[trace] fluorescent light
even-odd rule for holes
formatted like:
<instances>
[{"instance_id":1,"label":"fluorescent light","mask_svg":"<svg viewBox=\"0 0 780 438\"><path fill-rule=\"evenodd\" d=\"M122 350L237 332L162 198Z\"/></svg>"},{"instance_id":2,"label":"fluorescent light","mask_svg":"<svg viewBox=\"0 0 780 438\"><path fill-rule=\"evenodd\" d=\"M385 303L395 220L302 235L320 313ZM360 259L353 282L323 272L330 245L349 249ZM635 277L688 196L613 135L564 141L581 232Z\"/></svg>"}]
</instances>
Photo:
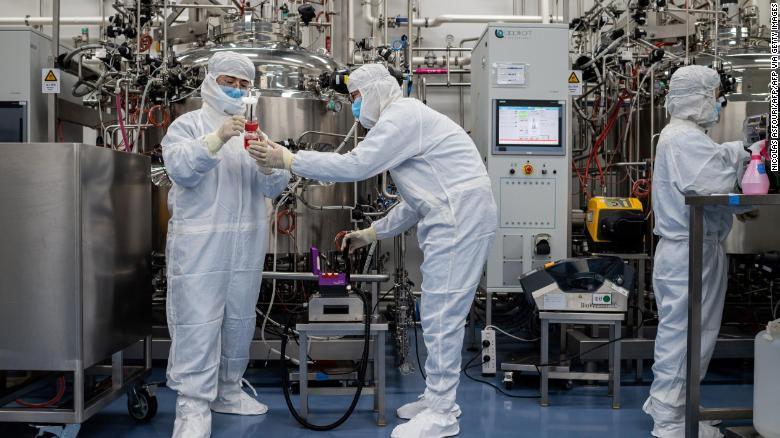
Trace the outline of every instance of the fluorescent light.
<instances>
[{"instance_id":1,"label":"fluorescent light","mask_svg":"<svg viewBox=\"0 0 780 438\"><path fill-rule=\"evenodd\" d=\"M770 58L762 58L760 59L755 59L754 62L761 63L769 63L773 60Z\"/></svg>"}]
</instances>

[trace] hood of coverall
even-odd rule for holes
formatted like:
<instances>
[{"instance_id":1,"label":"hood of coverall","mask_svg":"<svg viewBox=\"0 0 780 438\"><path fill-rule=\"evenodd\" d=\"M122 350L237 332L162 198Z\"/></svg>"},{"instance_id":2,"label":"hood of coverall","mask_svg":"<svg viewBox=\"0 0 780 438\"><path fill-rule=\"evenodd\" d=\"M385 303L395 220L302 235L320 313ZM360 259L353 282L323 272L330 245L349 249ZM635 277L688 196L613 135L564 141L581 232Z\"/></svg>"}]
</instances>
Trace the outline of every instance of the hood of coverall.
<instances>
[{"instance_id":1,"label":"hood of coverall","mask_svg":"<svg viewBox=\"0 0 780 438\"><path fill-rule=\"evenodd\" d=\"M370 129L376 124L382 112L392 103L402 98L401 90L396 80L382 64L369 64L360 67L349 75L348 86L349 92L360 91L362 100L359 122L363 127Z\"/></svg>"},{"instance_id":2,"label":"hood of coverall","mask_svg":"<svg viewBox=\"0 0 780 438\"><path fill-rule=\"evenodd\" d=\"M220 51L213 55L208 62L208 72L201 87L201 93L204 103L221 113L227 115L239 115L245 112L246 106L240 98L232 98L225 94L215 80L221 75L226 75L249 81L251 85L255 78L255 67L251 60L246 56L232 51Z\"/></svg>"},{"instance_id":3,"label":"hood of coverall","mask_svg":"<svg viewBox=\"0 0 780 438\"><path fill-rule=\"evenodd\" d=\"M720 78L717 72L709 68L696 65L690 65L678 69L672 76L666 101L666 108L670 114L674 118L692 121L702 127L707 128L718 122L718 113L716 109L718 103L715 96L715 90L720 86Z\"/></svg>"}]
</instances>

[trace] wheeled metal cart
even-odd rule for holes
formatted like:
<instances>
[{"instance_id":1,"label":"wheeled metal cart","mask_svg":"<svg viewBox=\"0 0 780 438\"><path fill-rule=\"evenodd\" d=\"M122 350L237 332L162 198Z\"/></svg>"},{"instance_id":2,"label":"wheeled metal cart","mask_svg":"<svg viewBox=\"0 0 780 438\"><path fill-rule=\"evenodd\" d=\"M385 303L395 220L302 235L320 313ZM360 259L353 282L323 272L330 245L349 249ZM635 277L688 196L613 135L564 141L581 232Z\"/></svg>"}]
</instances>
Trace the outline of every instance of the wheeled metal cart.
<instances>
[{"instance_id":1,"label":"wheeled metal cart","mask_svg":"<svg viewBox=\"0 0 780 438\"><path fill-rule=\"evenodd\" d=\"M143 385L144 376L151 370L151 204L150 161L148 157L82 144L29 143L25 144L0 144L0 243L0 383L0 422L20 422L47 425L46 431L62 437L74 437L81 424L108 404L127 393L130 415L141 421L147 421L156 413L156 401L152 389ZM19 403L53 376L58 380L58 402L38 404ZM143 360L125 360L124 351L138 343L144 343ZM25 381L9 386L5 378L25 377Z\"/></svg>"}]
</instances>

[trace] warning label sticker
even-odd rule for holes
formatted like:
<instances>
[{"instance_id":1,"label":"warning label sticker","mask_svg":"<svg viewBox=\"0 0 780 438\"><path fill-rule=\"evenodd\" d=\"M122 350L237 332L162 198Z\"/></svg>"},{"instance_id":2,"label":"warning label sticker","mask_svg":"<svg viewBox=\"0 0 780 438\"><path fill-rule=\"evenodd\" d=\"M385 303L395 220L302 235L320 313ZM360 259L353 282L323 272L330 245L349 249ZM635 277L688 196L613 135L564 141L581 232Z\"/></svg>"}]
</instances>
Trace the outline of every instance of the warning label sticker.
<instances>
[{"instance_id":1,"label":"warning label sticker","mask_svg":"<svg viewBox=\"0 0 780 438\"><path fill-rule=\"evenodd\" d=\"M42 89L42 93L47 94L60 93L60 70L52 68L43 68L42 71L42 79L41 83Z\"/></svg>"},{"instance_id":2,"label":"warning label sticker","mask_svg":"<svg viewBox=\"0 0 780 438\"><path fill-rule=\"evenodd\" d=\"M582 71L578 70L574 70L569 73L568 79L568 89L569 95L581 95L583 87L582 86Z\"/></svg>"}]
</instances>

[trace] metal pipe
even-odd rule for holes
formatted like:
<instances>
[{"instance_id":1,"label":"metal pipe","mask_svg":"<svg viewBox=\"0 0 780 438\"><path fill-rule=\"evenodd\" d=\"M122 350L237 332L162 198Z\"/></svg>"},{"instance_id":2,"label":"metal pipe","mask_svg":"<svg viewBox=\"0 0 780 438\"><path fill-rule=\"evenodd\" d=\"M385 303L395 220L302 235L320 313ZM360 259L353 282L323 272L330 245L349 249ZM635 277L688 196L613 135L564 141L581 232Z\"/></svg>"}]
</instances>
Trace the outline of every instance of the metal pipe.
<instances>
[{"instance_id":1,"label":"metal pipe","mask_svg":"<svg viewBox=\"0 0 780 438\"><path fill-rule=\"evenodd\" d=\"M52 68L56 68L56 65L59 54L60 28L60 0L53 0L52 5L52 15L54 18L52 22L51 58L49 63ZM57 141L56 135L57 119L57 94L48 94L48 141L53 143Z\"/></svg>"},{"instance_id":2,"label":"metal pipe","mask_svg":"<svg viewBox=\"0 0 780 438\"><path fill-rule=\"evenodd\" d=\"M383 42L384 46L388 46L389 45L388 40L388 20L387 22L388 14L388 1L390 0L382 0L383 2L383 15L384 19L383 28Z\"/></svg>"},{"instance_id":3,"label":"metal pipe","mask_svg":"<svg viewBox=\"0 0 780 438\"><path fill-rule=\"evenodd\" d=\"M389 199L398 199L399 195L390 194L387 190L387 182L388 172L386 171L381 174L381 181L380 183L382 187L382 194Z\"/></svg>"},{"instance_id":4,"label":"metal pipe","mask_svg":"<svg viewBox=\"0 0 780 438\"><path fill-rule=\"evenodd\" d=\"M429 83L425 86L430 87L469 87L472 85L469 83Z\"/></svg>"},{"instance_id":5,"label":"metal pipe","mask_svg":"<svg viewBox=\"0 0 780 438\"><path fill-rule=\"evenodd\" d=\"M23 17L0 17L0 26L20 25L27 26L37 26L52 25L54 21L52 17L47 17L43 16L39 17L33 17L28 15ZM82 17L60 17L58 21L60 26L67 25L104 25L108 23L108 18L97 16L84 16Z\"/></svg>"},{"instance_id":6,"label":"metal pipe","mask_svg":"<svg viewBox=\"0 0 780 438\"><path fill-rule=\"evenodd\" d=\"M550 22L550 5L549 0L541 0L541 11L540 15L542 16L542 23L547 24L551 23Z\"/></svg>"},{"instance_id":7,"label":"metal pipe","mask_svg":"<svg viewBox=\"0 0 780 438\"><path fill-rule=\"evenodd\" d=\"M348 0L347 3L348 12L347 13L347 47L350 64L355 64L355 39L354 16L355 12L354 5L354 0ZM366 9L366 5L365 4L363 10L365 14ZM369 3L368 8L370 14L370 5Z\"/></svg>"},{"instance_id":8,"label":"metal pipe","mask_svg":"<svg viewBox=\"0 0 780 438\"><path fill-rule=\"evenodd\" d=\"M203 5L197 4L175 4L175 8L199 9L240 9L234 5L221 5L207 4Z\"/></svg>"},{"instance_id":9,"label":"metal pipe","mask_svg":"<svg viewBox=\"0 0 780 438\"><path fill-rule=\"evenodd\" d=\"M542 23L544 18L540 15L491 15L469 14L448 14L432 17L415 18L412 16L411 7L407 7L407 17L409 28L413 27L437 27L447 23L474 23L481 24L493 22L516 23ZM373 15L370 2L364 2L362 10L364 19L369 25L373 25L377 24L378 18ZM564 18L561 16L552 17L555 21L562 22ZM355 0L347 0L350 7ZM383 17L388 22L390 21L389 17ZM411 40L411 31L409 31L409 36ZM547 10L549 17L549 4Z\"/></svg>"},{"instance_id":10,"label":"metal pipe","mask_svg":"<svg viewBox=\"0 0 780 438\"><path fill-rule=\"evenodd\" d=\"M471 58L470 54L465 55L452 57L450 60L450 64L459 67L463 67L471 64ZM428 61L426 57L420 56L413 56L412 59L412 65L428 65ZM434 65L444 67L448 64L443 57L436 56L434 61Z\"/></svg>"},{"instance_id":11,"label":"metal pipe","mask_svg":"<svg viewBox=\"0 0 780 438\"><path fill-rule=\"evenodd\" d=\"M413 50L414 46L413 31L413 9L412 0L407 0L407 19L408 23L407 30L407 42L408 46L406 54L407 54L407 70L408 74L407 79L407 83L411 84L413 79ZM408 86L407 90L411 89Z\"/></svg>"},{"instance_id":12,"label":"metal pipe","mask_svg":"<svg viewBox=\"0 0 780 438\"><path fill-rule=\"evenodd\" d=\"M438 51L461 52L470 52L474 49L470 48L466 48L458 47L460 48L450 47L438 48L420 47L411 49L416 52Z\"/></svg>"},{"instance_id":13,"label":"metal pipe","mask_svg":"<svg viewBox=\"0 0 780 438\"><path fill-rule=\"evenodd\" d=\"M168 27L167 22L164 16L163 32L163 39L162 43L163 57L163 67L165 71L167 68L168 56L168 40L167 35ZM168 5L168 0L164 0L163 16L167 13Z\"/></svg>"}]
</instances>

